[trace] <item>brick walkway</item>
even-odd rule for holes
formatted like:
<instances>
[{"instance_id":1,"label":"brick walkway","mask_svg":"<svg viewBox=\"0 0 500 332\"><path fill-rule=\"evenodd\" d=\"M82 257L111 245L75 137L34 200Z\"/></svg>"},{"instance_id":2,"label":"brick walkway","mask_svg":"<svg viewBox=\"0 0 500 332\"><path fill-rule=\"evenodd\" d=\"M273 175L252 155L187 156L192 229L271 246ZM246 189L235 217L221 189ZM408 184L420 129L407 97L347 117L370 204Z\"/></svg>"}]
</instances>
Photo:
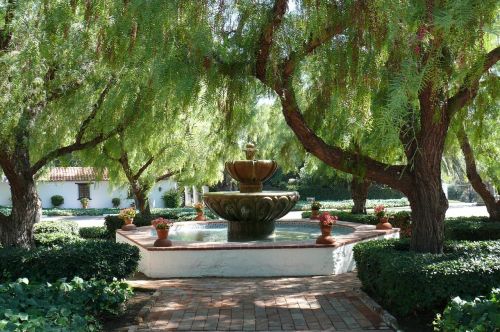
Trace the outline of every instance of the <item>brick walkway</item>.
<instances>
[{"instance_id":1,"label":"brick walkway","mask_svg":"<svg viewBox=\"0 0 500 332\"><path fill-rule=\"evenodd\" d=\"M154 304L141 325L130 328L129 331L163 331L167 330L200 331L256 331L311 331L340 331L391 330L382 320L381 314L373 308L374 303L362 293L358 292L360 283L354 272L340 275L321 277L277 278L215 278L152 280L145 282L161 287L156 293ZM143 283L132 283L136 286L148 286Z\"/></svg>"}]
</instances>

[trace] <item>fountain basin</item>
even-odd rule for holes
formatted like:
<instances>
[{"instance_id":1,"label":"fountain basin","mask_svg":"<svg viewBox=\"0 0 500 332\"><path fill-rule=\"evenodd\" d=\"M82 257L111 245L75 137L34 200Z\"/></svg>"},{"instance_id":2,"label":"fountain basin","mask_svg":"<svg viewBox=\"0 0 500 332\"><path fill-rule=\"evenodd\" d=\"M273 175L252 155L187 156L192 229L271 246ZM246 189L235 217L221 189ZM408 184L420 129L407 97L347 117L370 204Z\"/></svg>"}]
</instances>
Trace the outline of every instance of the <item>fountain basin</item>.
<instances>
[{"instance_id":1,"label":"fountain basin","mask_svg":"<svg viewBox=\"0 0 500 332\"><path fill-rule=\"evenodd\" d=\"M355 267L352 250L356 243L369 240L391 238L399 238L399 229L383 230L376 230L374 226L340 221L336 224L352 229L350 233L335 237L336 243L332 245L321 245L315 244L315 240L263 242L258 241L248 242L221 242L173 241L173 247L160 248L152 246L157 237L152 235L150 226L140 227L135 231L126 232L121 230L117 230L116 237L117 242L126 243L139 247L140 253L139 271L152 278L195 277L211 276L222 277L256 277L279 276L305 276L338 274L352 271ZM314 225L319 227L316 221L302 219L290 221L277 221L278 229L281 224L302 225ZM227 223L223 221L211 221L209 222L193 222L199 225ZM186 226L194 223L186 221Z\"/></svg>"},{"instance_id":2,"label":"fountain basin","mask_svg":"<svg viewBox=\"0 0 500 332\"><path fill-rule=\"evenodd\" d=\"M216 214L228 221L228 236L230 240L240 241L265 238L274 232L275 226L274 221L286 215L295 205L299 198L298 192L280 192L266 191L264 192L247 193L235 192L208 192L203 195L203 199L206 205Z\"/></svg>"}]
</instances>

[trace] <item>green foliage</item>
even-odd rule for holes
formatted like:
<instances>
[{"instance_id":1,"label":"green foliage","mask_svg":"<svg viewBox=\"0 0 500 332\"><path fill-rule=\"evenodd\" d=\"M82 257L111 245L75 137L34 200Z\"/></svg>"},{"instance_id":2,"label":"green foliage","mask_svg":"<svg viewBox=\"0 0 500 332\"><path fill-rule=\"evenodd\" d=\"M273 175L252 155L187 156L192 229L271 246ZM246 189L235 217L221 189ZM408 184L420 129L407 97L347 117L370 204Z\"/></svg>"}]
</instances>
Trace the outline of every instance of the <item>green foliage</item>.
<instances>
[{"instance_id":1,"label":"green foliage","mask_svg":"<svg viewBox=\"0 0 500 332\"><path fill-rule=\"evenodd\" d=\"M78 226L76 222L70 221L44 221L35 224L33 230L34 234L61 233L72 235L78 235Z\"/></svg>"},{"instance_id":2,"label":"green foliage","mask_svg":"<svg viewBox=\"0 0 500 332\"><path fill-rule=\"evenodd\" d=\"M405 197L400 199L385 199L381 200L377 199L368 199L366 202L366 207L371 208L382 204L386 207L402 207L410 205L408 201ZM319 201L322 205L322 209L329 209L350 210L354 204L352 200L348 200L338 201ZM300 201L295 205L294 210L310 210L310 204L306 201Z\"/></svg>"},{"instance_id":3,"label":"green foliage","mask_svg":"<svg viewBox=\"0 0 500 332\"><path fill-rule=\"evenodd\" d=\"M137 214L134 219L134 223L137 227L146 226L150 226L152 220L159 217L175 221L191 221L195 219L196 215L194 209L190 208L182 208L178 209L153 209L151 215L147 216ZM107 230L109 237L114 238L116 230L120 229L123 225L123 220L122 220L116 216L105 216L105 226ZM218 218L213 213L209 211L205 211L205 215L208 220Z\"/></svg>"},{"instance_id":4,"label":"green foliage","mask_svg":"<svg viewBox=\"0 0 500 332\"><path fill-rule=\"evenodd\" d=\"M500 222L492 222L486 217L459 217L457 218L448 218L445 223L445 235L446 239L455 240L467 240L471 241L494 240L500 240Z\"/></svg>"},{"instance_id":5,"label":"green foliage","mask_svg":"<svg viewBox=\"0 0 500 332\"><path fill-rule=\"evenodd\" d=\"M449 242L445 244L444 254L424 254L409 251L409 242L402 240L387 240L383 241L370 241L357 244L354 248L354 256L358 271L358 275L366 291L385 307L396 314L405 315L415 311L425 311L443 308L451 297L459 296L464 297L472 297L489 292L492 287L498 286L500 279L500 242L496 241L472 242Z\"/></svg>"},{"instance_id":6,"label":"green foliage","mask_svg":"<svg viewBox=\"0 0 500 332\"><path fill-rule=\"evenodd\" d=\"M107 282L100 280L85 281L75 276L69 283L63 280L52 283L31 283L25 278L12 283L0 284L0 331L64 331L87 332L100 330L100 324L98 318L117 316L123 312L124 304L132 296L132 291L126 283L117 281Z\"/></svg>"},{"instance_id":7,"label":"green foliage","mask_svg":"<svg viewBox=\"0 0 500 332\"><path fill-rule=\"evenodd\" d=\"M114 198L112 198L112 204L114 208L119 208L119 207L121 203L121 199L116 197Z\"/></svg>"},{"instance_id":8,"label":"green foliage","mask_svg":"<svg viewBox=\"0 0 500 332\"><path fill-rule=\"evenodd\" d=\"M79 234L81 238L86 239L109 239L109 234L106 227L104 226L98 226L94 227L83 227L79 229Z\"/></svg>"},{"instance_id":9,"label":"green foliage","mask_svg":"<svg viewBox=\"0 0 500 332\"><path fill-rule=\"evenodd\" d=\"M37 234L34 234L34 238L36 246L48 247L59 246L70 243L80 242L84 240L80 236L72 234L64 233L41 233Z\"/></svg>"},{"instance_id":10,"label":"green foliage","mask_svg":"<svg viewBox=\"0 0 500 332\"><path fill-rule=\"evenodd\" d=\"M331 214L339 217L339 220L364 224L369 224L374 225L378 223L378 219L375 215L369 214L365 215L361 214L351 214L353 213L337 210L325 210L323 209L319 212L327 212ZM310 218L312 213L310 211L302 212L302 218Z\"/></svg>"},{"instance_id":11,"label":"green foliage","mask_svg":"<svg viewBox=\"0 0 500 332\"><path fill-rule=\"evenodd\" d=\"M23 277L29 276L31 280L51 282L61 278L72 278L76 276L86 279L92 278L110 280L114 278L125 278L136 270L139 259L139 248L126 244L116 243L109 241L88 241L65 243L61 245L48 248L44 247L28 250L17 248L8 248L0 249L0 282L11 281Z\"/></svg>"},{"instance_id":12,"label":"green foliage","mask_svg":"<svg viewBox=\"0 0 500 332\"><path fill-rule=\"evenodd\" d=\"M60 195L55 195L51 197L51 202L54 207L58 207L64 204L64 197Z\"/></svg>"},{"instance_id":13,"label":"green foliage","mask_svg":"<svg viewBox=\"0 0 500 332\"><path fill-rule=\"evenodd\" d=\"M164 203L164 207L167 208L176 208L180 207L181 203L181 198L180 193L176 190L171 190L167 192L165 192L162 196L162 198Z\"/></svg>"},{"instance_id":14,"label":"green foliage","mask_svg":"<svg viewBox=\"0 0 500 332\"><path fill-rule=\"evenodd\" d=\"M466 301L458 297L452 299L445 309L442 315L438 314L433 324L436 331L451 332L497 332L500 325L500 289L497 288L492 290L488 297L478 297L471 301Z\"/></svg>"}]
</instances>

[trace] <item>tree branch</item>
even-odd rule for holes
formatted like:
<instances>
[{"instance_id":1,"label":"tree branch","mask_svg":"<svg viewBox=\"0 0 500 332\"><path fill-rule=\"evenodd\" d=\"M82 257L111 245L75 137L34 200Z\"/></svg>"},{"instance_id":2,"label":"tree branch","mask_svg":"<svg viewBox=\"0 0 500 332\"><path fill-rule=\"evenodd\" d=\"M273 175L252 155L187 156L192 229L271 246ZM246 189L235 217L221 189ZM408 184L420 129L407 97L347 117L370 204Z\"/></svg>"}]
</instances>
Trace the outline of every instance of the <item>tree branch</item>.
<instances>
[{"instance_id":1,"label":"tree branch","mask_svg":"<svg viewBox=\"0 0 500 332\"><path fill-rule=\"evenodd\" d=\"M116 126L113 130L109 131L107 134L101 133L86 142L82 142L83 136L90 121L95 117L95 113L101 108L104 100L109 91L109 87L106 87L101 94L97 102L93 106L92 112L90 114L83 122L75 138L75 142L69 145L55 149L51 151L37 161L31 168L32 174L36 174L39 170L49 162L54 159L67 154L93 147L101 143L123 130L123 127L127 121L124 121Z\"/></svg>"},{"instance_id":2,"label":"tree branch","mask_svg":"<svg viewBox=\"0 0 500 332\"><path fill-rule=\"evenodd\" d=\"M357 174L358 164L364 165L366 170L365 178L374 181L385 184L397 189L406 194L410 193L411 189L411 176L405 171L406 165L389 165L360 154L347 151L335 146L331 146L326 143L309 128L299 108L293 91L292 78L297 63L305 56L312 53L319 47L333 38L344 30L344 26L340 21L335 24L325 29L321 35L305 43L303 49L300 53L291 54L285 61L282 66L281 81L276 83L273 88L279 96L282 106L282 112L288 125L302 144L305 149L320 159L328 165L337 169L352 174Z\"/></svg>"},{"instance_id":3,"label":"tree branch","mask_svg":"<svg viewBox=\"0 0 500 332\"><path fill-rule=\"evenodd\" d=\"M496 201L494 196L488 189L480 175L477 169L474 153L465 130L463 123L461 123L457 136L465 161L467 178L474 189L481 197L485 203L490 216L493 216L497 213L496 210L500 210L500 201Z\"/></svg>"},{"instance_id":4,"label":"tree branch","mask_svg":"<svg viewBox=\"0 0 500 332\"><path fill-rule=\"evenodd\" d=\"M114 85L115 81L114 79L111 79L106 85L95 104L92 106L92 110L88 117L83 121L76 136L75 141L77 143L81 143L82 140L90 123L95 117L100 109L101 109L102 105L112 86Z\"/></svg>"},{"instance_id":5,"label":"tree branch","mask_svg":"<svg viewBox=\"0 0 500 332\"><path fill-rule=\"evenodd\" d=\"M168 147L164 146L156 155L151 156L147 162L142 166L134 176L135 179L137 180L150 165L151 165L158 155L162 154L166 149Z\"/></svg>"},{"instance_id":6,"label":"tree branch","mask_svg":"<svg viewBox=\"0 0 500 332\"><path fill-rule=\"evenodd\" d=\"M266 78L266 72L267 62L270 54L271 48L273 41L274 34L276 30L281 23L288 6L288 0L276 0L273 7L269 22L263 29L260 36L256 53L255 75L260 81L264 82Z\"/></svg>"},{"instance_id":7,"label":"tree branch","mask_svg":"<svg viewBox=\"0 0 500 332\"><path fill-rule=\"evenodd\" d=\"M458 111L467 104L474 99L477 94L479 86L479 81L481 77L479 76L472 82L468 85L465 83L461 86L456 94L448 99L446 105L446 111L450 119L457 111ZM487 54L483 65L482 72L484 74L500 60L500 45ZM465 82L469 81L466 77Z\"/></svg>"},{"instance_id":8,"label":"tree branch","mask_svg":"<svg viewBox=\"0 0 500 332\"><path fill-rule=\"evenodd\" d=\"M170 171L172 172L168 172L158 177L157 177L155 181L158 182L162 180L165 180L179 173L179 171Z\"/></svg>"}]
</instances>

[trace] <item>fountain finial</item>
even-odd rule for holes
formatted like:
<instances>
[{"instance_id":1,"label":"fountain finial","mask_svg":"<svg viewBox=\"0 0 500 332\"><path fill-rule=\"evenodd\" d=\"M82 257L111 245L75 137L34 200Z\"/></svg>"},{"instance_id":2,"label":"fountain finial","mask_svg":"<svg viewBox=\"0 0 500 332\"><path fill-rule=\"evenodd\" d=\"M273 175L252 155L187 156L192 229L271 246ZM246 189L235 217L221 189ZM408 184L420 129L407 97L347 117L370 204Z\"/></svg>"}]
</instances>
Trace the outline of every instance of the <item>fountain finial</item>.
<instances>
[{"instance_id":1,"label":"fountain finial","mask_svg":"<svg viewBox=\"0 0 500 332\"><path fill-rule=\"evenodd\" d=\"M255 147L255 145L251 143L247 143L246 146L246 148L242 151L245 151L246 156L246 160L254 160L255 158L255 154L257 150Z\"/></svg>"}]
</instances>

